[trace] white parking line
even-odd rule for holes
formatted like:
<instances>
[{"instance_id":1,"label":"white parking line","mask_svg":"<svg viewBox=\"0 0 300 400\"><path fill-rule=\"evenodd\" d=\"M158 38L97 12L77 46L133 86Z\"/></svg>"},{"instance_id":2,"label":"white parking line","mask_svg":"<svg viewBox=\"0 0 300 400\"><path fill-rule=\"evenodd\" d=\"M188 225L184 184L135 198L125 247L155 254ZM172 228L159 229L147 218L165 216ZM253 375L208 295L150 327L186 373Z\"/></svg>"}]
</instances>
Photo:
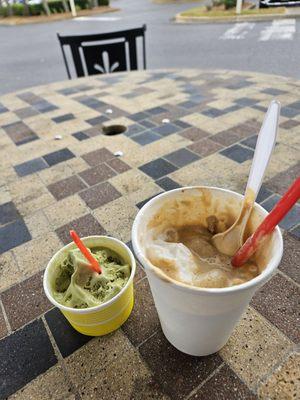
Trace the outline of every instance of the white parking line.
<instances>
[{"instance_id":1,"label":"white parking line","mask_svg":"<svg viewBox=\"0 0 300 400\"><path fill-rule=\"evenodd\" d=\"M225 40L239 40L244 39L247 34L254 28L255 24L256 23L236 23L233 27L227 30L220 38L220 39Z\"/></svg>"},{"instance_id":2,"label":"white parking line","mask_svg":"<svg viewBox=\"0 0 300 400\"><path fill-rule=\"evenodd\" d=\"M73 18L73 21L80 21L78 22L85 21L116 21L122 19L118 17L89 17L81 16L83 17L79 17Z\"/></svg>"},{"instance_id":3,"label":"white parking line","mask_svg":"<svg viewBox=\"0 0 300 400\"><path fill-rule=\"evenodd\" d=\"M274 20L272 24L272 25L267 26L261 33L259 39L259 41L277 40L292 40L296 31L296 20L294 19L281 19L279 20Z\"/></svg>"}]
</instances>

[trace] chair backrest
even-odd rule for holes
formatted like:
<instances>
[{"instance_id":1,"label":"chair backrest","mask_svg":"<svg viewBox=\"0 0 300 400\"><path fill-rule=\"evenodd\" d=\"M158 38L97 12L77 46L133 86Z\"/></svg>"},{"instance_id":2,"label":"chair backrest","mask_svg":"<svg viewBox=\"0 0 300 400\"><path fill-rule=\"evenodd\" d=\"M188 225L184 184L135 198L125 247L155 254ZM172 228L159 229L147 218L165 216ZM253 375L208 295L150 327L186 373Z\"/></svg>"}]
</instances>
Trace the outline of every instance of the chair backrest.
<instances>
[{"instance_id":1,"label":"chair backrest","mask_svg":"<svg viewBox=\"0 0 300 400\"><path fill-rule=\"evenodd\" d=\"M70 46L72 56L77 77L82 77L82 76L138 69L137 42L137 37L142 37L143 59L143 68L146 69L146 61L145 38L146 24L139 28L109 33L85 35L63 36L57 34L61 47L64 61L69 79L71 79L71 75L65 51L63 46Z\"/></svg>"}]
</instances>

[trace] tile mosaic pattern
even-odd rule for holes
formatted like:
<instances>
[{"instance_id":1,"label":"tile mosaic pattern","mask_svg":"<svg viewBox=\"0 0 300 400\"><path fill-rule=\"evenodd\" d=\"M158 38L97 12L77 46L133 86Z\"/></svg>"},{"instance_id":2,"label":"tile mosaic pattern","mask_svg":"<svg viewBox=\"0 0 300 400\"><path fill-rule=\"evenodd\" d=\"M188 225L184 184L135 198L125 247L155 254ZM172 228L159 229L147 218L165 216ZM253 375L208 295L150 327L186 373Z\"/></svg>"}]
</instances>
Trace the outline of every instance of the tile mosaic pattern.
<instances>
[{"instance_id":1,"label":"tile mosaic pattern","mask_svg":"<svg viewBox=\"0 0 300 400\"><path fill-rule=\"evenodd\" d=\"M299 203L280 224L284 232L285 252L279 271L253 298L251 305L226 345L218 354L201 358L184 355L171 346L163 336L145 273L139 264L135 280L135 305L131 316L119 331L102 338L89 338L74 331L59 311L51 306L42 291L42 273L52 254L69 241L69 230L74 227L81 236L97 234L110 234L130 243L131 224L138 210L150 199L164 191L192 184L218 185L243 192L259 131L268 102L274 98L283 102L278 142L257 201L270 210L299 172L300 103L296 95L300 88L300 83L292 79L276 77L276 89L270 86L273 76L232 71L168 70L136 72L116 74L57 83L2 96L0 102L0 365L1 397L13 399L46 398L73 400L92 398L119 399L219 399L294 398L296 393L297 361L296 344L300 341L297 326L299 319L299 272L297 267L300 231ZM128 128L123 134L108 137L102 133L102 126L121 124ZM113 155L120 151L124 154L120 157Z\"/></svg>"}]
</instances>

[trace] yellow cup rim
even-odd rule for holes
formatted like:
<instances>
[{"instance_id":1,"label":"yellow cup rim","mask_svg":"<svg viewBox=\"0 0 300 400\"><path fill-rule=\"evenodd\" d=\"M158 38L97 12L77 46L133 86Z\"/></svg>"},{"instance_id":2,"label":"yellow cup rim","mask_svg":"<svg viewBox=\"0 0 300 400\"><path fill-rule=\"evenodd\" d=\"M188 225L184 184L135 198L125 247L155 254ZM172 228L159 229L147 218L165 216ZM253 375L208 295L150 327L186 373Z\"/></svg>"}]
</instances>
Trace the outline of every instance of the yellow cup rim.
<instances>
[{"instance_id":1,"label":"yellow cup rim","mask_svg":"<svg viewBox=\"0 0 300 400\"><path fill-rule=\"evenodd\" d=\"M51 266L55 263L58 256L62 253L76 246L73 242L70 243L61 248L59 251L54 254L47 265L43 278L43 285L44 291L49 301L55 306L64 311L69 312L76 314L85 314L94 313L98 311L106 308L118 300L127 289L132 282L135 274L136 268L136 262L132 252L127 245L118 239L109 236L101 235L94 235L81 238L82 241L93 240L99 241L99 246L103 245L103 240L113 243L122 248L126 251L129 256L131 264L131 273L129 278L126 284L118 294L108 301L100 305L83 309L78 309L70 307L65 306L57 302L53 297L51 293L49 282L49 273ZM105 244L109 248L106 242Z\"/></svg>"}]
</instances>

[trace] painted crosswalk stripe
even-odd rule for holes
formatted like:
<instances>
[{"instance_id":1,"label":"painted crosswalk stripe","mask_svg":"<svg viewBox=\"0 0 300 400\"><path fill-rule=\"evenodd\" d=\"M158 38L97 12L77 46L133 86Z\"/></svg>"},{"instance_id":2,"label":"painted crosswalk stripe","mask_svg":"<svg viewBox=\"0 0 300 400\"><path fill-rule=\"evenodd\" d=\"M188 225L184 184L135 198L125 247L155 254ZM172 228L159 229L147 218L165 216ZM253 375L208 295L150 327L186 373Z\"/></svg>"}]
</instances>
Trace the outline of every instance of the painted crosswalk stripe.
<instances>
[{"instance_id":1,"label":"painted crosswalk stripe","mask_svg":"<svg viewBox=\"0 0 300 400\"><path fill-rule=\"evenodd\" d=\"M274 20L271 25L267 26L261 33L259 39L259 41L279 40L292 40L296 31L296 20L294 19L289 19L285 18L287 19Z\"/></svg>"},{"instance_id":2,"label":"painted crosswalk stripe","mask_svg":"<svg viewBox=\"0 0 300 400\"><path fill-rule=\"evenodd\" d=\"M256 23L236 23L233 27L228 29L220 38L220 39L225 40L239 40L244 39L247 34L254 28L255 24Z\"/></svg>"}]
</instances>

